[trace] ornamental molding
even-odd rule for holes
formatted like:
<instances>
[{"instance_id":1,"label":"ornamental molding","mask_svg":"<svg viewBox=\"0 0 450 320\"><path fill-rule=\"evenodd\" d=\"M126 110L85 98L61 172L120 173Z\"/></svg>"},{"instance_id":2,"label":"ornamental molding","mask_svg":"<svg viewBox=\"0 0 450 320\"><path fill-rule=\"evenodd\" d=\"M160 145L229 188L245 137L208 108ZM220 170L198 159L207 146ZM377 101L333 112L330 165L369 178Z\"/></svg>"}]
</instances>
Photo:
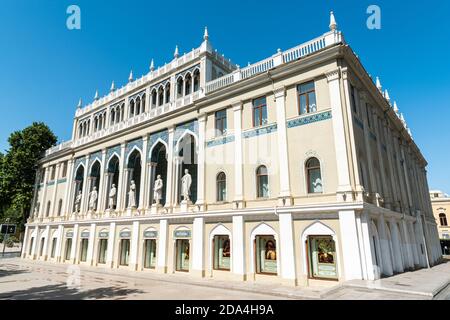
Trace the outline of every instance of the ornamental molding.
<instances>
[{"instance_id":1,"label":"ornamental molding","mask_svg":"<svg viewBox=\"0 0 450 320\"><path fill-rule=\"evenodd\" d=\"M273 90L273 93L275 97L275 99L282 98L286 96L286 87L284 86L277 88Z\"/></svg>"},{"instance_id":2,"label":"ornamental molding","mask_svg":"<svg viewBox=\"0 0 450 320\"><path fill-rule=\"evenodd\" d=\"M136 99L138 97L142 98L141 99L141 101L143 96L146 92L145 88L144 90L141 91L132 95L128 98L128 101L131 102L131 101Z\"/></svg>"},{"instance_id":3,"label":"ornamental molding","mask_svg":"<svg viewBox=\"0 0 450 320\"><path fill-rule=\"evenodd\" d=\"M243 101L240 100L240 101L235 102L231 104L233 109L233 111L241 111L243 107Z\"/></svg>"},{"instance_id":4,"label":"ornamental molding","mask_svg":"<svg viewBox=\"0 0 450 320\"><path fill-rule=\"evenodd\" d=\"M327 78L328 82L335 81L333 80L338 80L340 77L340 73L339 69L335 69L337 70L330 71L325 73L325 75Z\"/></svg>"}]
</instances>

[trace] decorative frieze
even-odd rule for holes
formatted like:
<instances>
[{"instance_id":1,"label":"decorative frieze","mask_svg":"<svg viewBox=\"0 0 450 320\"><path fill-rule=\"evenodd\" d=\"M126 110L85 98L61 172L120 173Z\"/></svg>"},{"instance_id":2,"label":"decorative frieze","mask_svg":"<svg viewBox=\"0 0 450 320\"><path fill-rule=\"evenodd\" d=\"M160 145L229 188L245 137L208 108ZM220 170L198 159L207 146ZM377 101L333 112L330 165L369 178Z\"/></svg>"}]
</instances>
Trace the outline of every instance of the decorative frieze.
<instances>
[{"instance_id":1,"label":"decorative frieze","mask_svg":"<svg viewBox=\"0 0 450 320\"><path fill-rule=\"evenodd\" d=\"M109 148L108 148L106 156L106 157L108 161L115 152L120 158L121 151L120 149L120 145L116 145L116 146Z\"/></svg>"},{"instance_id":2,"label":"decorative frieze","mask_svg":"<svg viewBox=\"0 0 450 320\"><path fill-rule=\"evenodd\" d=\"M262 135L269 134L273 133L277 131L277 124L273 124L260 128L258 128L250 130L243 132L242 136L246 139Z\"/></svg>"},{"instance_id":3,"label":"decorative frieze","mask_svg":"<svg viewBox=\"0 0 450 320\"><path fill-rule=\"evenodd\" d=\"M174 145L175 145L185 132L187 130L191 131L193 133L198 136L198 120L194 120L190 122L189 122L176 126L174 134L174 140L173 138Z\"/></svg>"},{"instance_id":4,"label":"decorative frieze","mask_svg":"<svg viewBox=\"0 0 450 320\"><path fill-rule=\"evenodd\" d=\"M208 148L217 146L233 142L235 141L235 139L234 135L229 135L227 136L220 137L207 141L207 143L206 143Z\"/></svg>"},{"instance_id":5,"label":"decorative frieze","mask_svg":"<svg viewBox=\"0 0 450 320\"><path fill-rule=\"evenodd\" d=\"M332 118L332 114L330 110L325 112L319 113L312 115L308 116L304 116L291 120L287 121L287 127L290 128L306 125L317 122L330 119Z\"/></svg>"},{"instance_id":6,"label":"decorative frieze","mask_svg":"<svg viewBox=\"0 0 450 320\"><path fill-rule=\"evenodd\" d=\"M127 141L125 152L126 156L125 157L126 159L135 147L142 151L143 143L143 139L141 138L139 138L132 141L128 142Z\"/></svg>"}]
</instances>

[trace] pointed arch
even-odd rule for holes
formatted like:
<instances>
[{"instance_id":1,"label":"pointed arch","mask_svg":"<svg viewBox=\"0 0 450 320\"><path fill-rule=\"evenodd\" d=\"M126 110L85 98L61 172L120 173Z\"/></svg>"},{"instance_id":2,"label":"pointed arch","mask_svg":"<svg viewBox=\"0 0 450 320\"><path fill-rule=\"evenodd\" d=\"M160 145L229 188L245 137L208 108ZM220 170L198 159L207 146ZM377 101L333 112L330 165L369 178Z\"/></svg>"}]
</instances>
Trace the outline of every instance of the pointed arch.
<instances>
[{"instance_id":1,"label":"pointed arch","mask_svg":"<svg viewBox=\"0 0 450 320\"><path fill-rule=\"evenodd\" d=\"M157 147L156 146L160 143L165 146L166 151L166 155L168 151L168 145L163 139L159 138L158 138L157 139L152 145L149 150L148 155L149 158L151 158L153 150Z\"/></svg>"},{"instance_id":2,"label":"pointed arch","mask_svg":"<svg viewBox=\"0 0 450 320\"><path fill-rule=\"evenodd\" d=\"M276 247L279 247L279 238L278 234L274 228L269 225L265 222L262 222L253 228L250 234L250 272L256 274L257 272L256 266L255 261L256 263L256 258L255 245L257 236L273 236L276 243ZM280 260L278 257L277 262L277 274L279 275L281 270L280 265Z\"/></svg>"}]
</instances>

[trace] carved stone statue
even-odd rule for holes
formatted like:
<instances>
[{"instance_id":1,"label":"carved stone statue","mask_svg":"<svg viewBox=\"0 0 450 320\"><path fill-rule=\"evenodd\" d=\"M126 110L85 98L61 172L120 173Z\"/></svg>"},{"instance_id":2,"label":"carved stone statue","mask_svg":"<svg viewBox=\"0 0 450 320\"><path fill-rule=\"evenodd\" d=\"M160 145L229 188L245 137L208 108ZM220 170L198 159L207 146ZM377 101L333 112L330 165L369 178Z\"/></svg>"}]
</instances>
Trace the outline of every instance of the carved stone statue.
<instances>
[{"instance_id":1,"label":"carved stone statue","mask_svg":"<svg viewBox=\"0 0 450 320\"><path fill-rule=\"evenodd\" d=\"M114 209L116 205L116 198L117 190L115 184L112 184L109 194L109 197L108 206L110 210L114 210Z\"/></svg>"},{"instance_id":2,"label":"carved stone statue","mask_svg":"<svg viewBox=\"0 0 450 320\"><path fill-rule=\"evenodd\" d=\"M96 211L97 203L97 201L98 195L96 186L94 186L93 189L90 194L89 199L89 210Z\"/></svg>"},{"instance_id":3,"label":"carved stone statue","mask_svg":"<svg viewBox=\"0 0 450 320\"><path fill-rule=\"evenodd\" d=\"M75 213L76 213L80 212L80 208L82 197L82 192L83 191L79 190L77 195L75 199Z\"/></svg>"},{"instance_id":4,"label":"carved stone statue","mask_svg":"<svg viewBox=\"0 0 450 320\"><path fill-rule=\"evenodd\" d=\"M128 193L129 199L129 203L128 207L131 208L136 208L136 187L135 182L133 179L130 184L130 190Z\"/></svg>"},{"instance_id":5,"label":"carved stone statue","mask_svg":"<svg viewBox=\"0 0 450 320\"><path fill-rule=\"evenodd\" d=\"M34 218L38 217L39 211L39 203L37 203L34 208L33 217L36 217Z\"/></svg>"},{"instance_id":6,"label":"carved stone statue","mask_svg":"<svg viewBox=\"0 0 450 320\"><path fill-rule=\"evenodd\" d=\"M162 198L163 182L162 178L161 180L161 175L158 175L157 178L154 183L154 189L153 194L154 202L159 205Z\"/></svg>"},{"instance_id":7,"label":"carved stone statue","mask_svg":"<svg viewBox=\"0 0 450 320\"><path fill-rule=\"evenodd\" d=\"M185 169L185 173L183 177L182 176L181 184L182 182L181 190L184 201L190 201L190 190L192 182L192 178L190 174L188 169Z\"/></svg>"}]
</instances>

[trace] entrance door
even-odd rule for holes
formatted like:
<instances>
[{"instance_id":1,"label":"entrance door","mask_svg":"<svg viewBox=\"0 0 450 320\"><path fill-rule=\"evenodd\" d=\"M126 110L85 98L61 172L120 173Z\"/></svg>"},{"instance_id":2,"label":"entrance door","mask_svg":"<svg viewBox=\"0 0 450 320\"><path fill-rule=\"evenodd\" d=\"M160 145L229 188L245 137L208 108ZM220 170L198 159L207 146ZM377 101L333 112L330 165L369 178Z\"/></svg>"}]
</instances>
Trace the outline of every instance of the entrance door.
<instances>
[{"instance_id":1,"label":"entrance door","mask_svg":"<svg viewBox=\"0 0 450 320\"><path fill-rule=\"evenodd\" d=\"M99 246L98 263L101 264L105 264L106 262L106 256L108 240L106 239L100 239L99 242Z\"/></svg>"},{"instance_id":2,"label":"entrance door","mask_svg":"<svg viewBox=\"0 0 450 320\"><path fill-rule=\"evenodd\" d=\"M122 239L120 242L120 257L119 255L120 260L119 261L119 265L124 266L128 266L129 262L130 243L130 240L128 239Z\"/></svg>"},{"instance_id":3,"label":"entrance door","mask_svg":"<svg viewBox=\"0 0 450 320\"><path fill-rule=\"evenodd\" d=\"M88 239L83 239L81 240L80 257L80 261L82 262L86 262L87 258L88 244Z\"/></svg>"},{"instance_id":4,"label":"entrance door","mask_svg":"<svg viewBox=\"0 0 450 320\"><path fill-rule=\"evenodd\" d=\"M176 240L176 271L181 271L188 272L189 270L190 245L188 239L180 239Z\"/></svg>"},{"instance_id":5,"label":"entrance door","mask_svg":"<svg viewBox=\"0 0 450 320\"><path fill-rule=\"evenodd\" d=\"M309 249L310 275L312 278L327 279L331 279L336 280L338 277L337 272L336 257L335 244L333 238L330 236L308 236Z\"/></svg>"},{"instance_id":6,"label":"entrance door","mask_svg":"<svg viewBox=\"0 0 450 320\"><path fill-rule=\"evenodd\" d=\"M65 253L64 258L65 256L65 260L70 260L71 249L72 245L72 239L70 238L68 239L66 239Z\"/></svg>"},{"instance_id":7,"label":"entrance door","mask_svg":"<svg viewBox=\"0 0 450 320\"><path fill-rule=\"evenodd\" d=\"M156 264L156 240L154 239L146 239L144 245L144 268L149 268L154 269Z\"/></svg>"}]
</instances>

